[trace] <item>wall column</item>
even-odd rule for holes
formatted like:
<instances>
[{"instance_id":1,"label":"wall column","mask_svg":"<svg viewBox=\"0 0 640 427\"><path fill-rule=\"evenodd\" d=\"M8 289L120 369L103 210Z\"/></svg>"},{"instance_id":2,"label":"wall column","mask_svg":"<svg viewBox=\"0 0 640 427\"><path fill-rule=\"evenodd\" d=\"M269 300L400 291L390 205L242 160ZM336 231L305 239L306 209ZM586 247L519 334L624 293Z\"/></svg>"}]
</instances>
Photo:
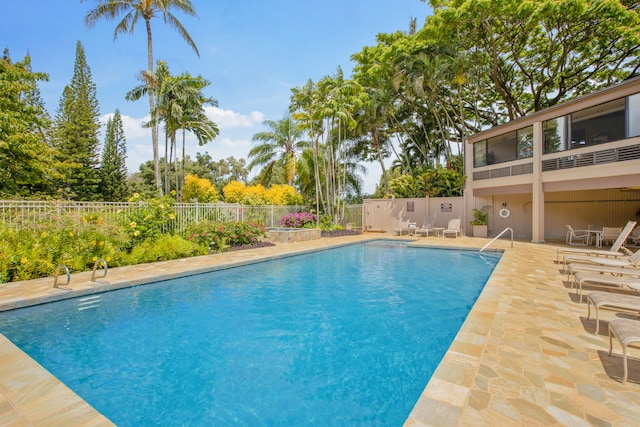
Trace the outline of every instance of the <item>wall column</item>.
<instances>
[{"instance_id":1,"label":"wall column","mask_svg":"<svg viewBox=\"0 0 640 427\"><path fill-rule=\"evenodd\" d=\"M545 226L544 221L545 214L544 203L544 195L542 179L542 165L543 143L543 133L542 122L535 122L533 125L533 165L532 188L532 243L544 243Z\"/></svg>"}]
</instances>

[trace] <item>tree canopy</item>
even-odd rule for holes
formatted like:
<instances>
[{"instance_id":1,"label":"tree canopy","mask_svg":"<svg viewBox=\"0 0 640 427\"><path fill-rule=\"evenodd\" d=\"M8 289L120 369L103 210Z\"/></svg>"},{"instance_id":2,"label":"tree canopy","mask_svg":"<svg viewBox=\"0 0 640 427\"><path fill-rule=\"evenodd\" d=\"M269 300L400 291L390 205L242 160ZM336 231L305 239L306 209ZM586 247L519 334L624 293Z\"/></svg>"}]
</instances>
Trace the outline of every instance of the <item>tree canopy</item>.
<instances>
[{"instance_id":1,"label":"tree canopy","mask_svg":"<svg viewBox=\"0 0 640 427\"><path fill-rule=\"evenodd\" d=\"M12 62L9 52L6 48L0 60L0 195L4 198L17 195L28 196L48 194L52 190L49 185L50 181L59 178L54 158L55 150L50 146L49 135L50 119L41 99L37 83L48 79L47 74L31 71L31 60L28 55L22 62Z\"/></svg>"}]
</instances>

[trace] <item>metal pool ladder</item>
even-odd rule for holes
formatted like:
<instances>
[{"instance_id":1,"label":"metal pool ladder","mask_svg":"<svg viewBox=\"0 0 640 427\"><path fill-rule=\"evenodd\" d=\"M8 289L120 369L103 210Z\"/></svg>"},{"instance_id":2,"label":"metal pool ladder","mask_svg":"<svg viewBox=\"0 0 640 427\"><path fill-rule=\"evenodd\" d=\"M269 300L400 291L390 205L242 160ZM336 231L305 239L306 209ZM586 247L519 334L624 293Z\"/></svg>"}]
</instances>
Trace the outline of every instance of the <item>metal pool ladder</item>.
<instances>
[{"instance_id":1,"label":"metal pool ladder","mask_svg":"<svg viewBox=\"0 0 640 427\"><path fill-rule=\"evenodd\" d=\"M63 264L61 264L57 266L55 270L53 287L55 288L59 288L60 286L58 283L58 279L63 268L66 273L66 279L67 277L66 283L62 286L65 286L69 284L70 280L70 272L68 268L68 267Z\"/></svg>"},{"instance_id":2,"label":"metal pool ladder","mask_svg":"<svg viewBox=\"0 0 640 427\"><path fill-rule=\"evenodd\" d=\"M108 271L108 266L106 260L100 258L95 261L93 268L91 280L93 282L97 281L96 280L96 273L99 266L101 263L104 267L104 272L102 276L100 277L104 277L107 275Z\"/></svg>"},{"instance_id":3,"label":"metal pool ladder","mask_svg":"<svg viewBox=\"0 0 640 427\"><path fill-rule=\"evenodd\" d=\"M479 252L482 252L488 247L505 233L505 232L510 231L511 235L511 248L513 248L513 229L508 227L506 228L488 243L481 249L480 248Z\"/></svg>"}]
</instances>

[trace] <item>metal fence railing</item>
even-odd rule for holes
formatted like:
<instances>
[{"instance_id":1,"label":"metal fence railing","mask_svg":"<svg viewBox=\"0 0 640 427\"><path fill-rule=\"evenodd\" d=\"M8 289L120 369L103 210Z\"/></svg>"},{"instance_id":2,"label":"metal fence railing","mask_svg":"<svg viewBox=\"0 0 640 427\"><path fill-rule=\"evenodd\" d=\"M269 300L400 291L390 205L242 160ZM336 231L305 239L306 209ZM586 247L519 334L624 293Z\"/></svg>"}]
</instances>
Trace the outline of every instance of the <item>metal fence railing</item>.
<instances>
[{"instance_id":1,"label":"metal fence railing","mask_svg":"<svg viewBox=\"0 0 640 427\"><path fill-rule=\"evenodd\" d=\"M115 224L121 220L120 216L124 215L128 217L132 212L145 206L145 202L83 202L61 201L28 201L0 200L0 224L5 227L10 227L32 229L45 222L59 222L75 218L77 222L92 215L99 216L101 221L107 224ZM172 206L176 218L171 221L169 232L183 232L189 224L205 221L231 222L236 221L255 221L267 227L278 227L280 218L289 213L299 212L308 210L307 206L254 206L218 203L214 204L188 203L177 203ZM346 210L345 217L342 223L351 223L354 228L362 227L362 205L349 205Z\"/></svg>"}]
</instances>

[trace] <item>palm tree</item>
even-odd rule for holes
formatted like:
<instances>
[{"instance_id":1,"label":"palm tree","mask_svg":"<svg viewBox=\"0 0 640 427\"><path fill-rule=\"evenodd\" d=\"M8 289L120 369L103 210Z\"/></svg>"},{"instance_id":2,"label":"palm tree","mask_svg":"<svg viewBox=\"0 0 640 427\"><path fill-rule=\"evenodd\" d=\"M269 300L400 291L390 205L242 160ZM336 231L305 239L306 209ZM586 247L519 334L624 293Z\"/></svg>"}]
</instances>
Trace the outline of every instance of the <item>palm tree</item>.
<instances>
[{"instance_id":1,"label":"palm tree","mask_svg":"<svg viewBox=\"0 0 640 427\"><path fill-rule=\"evenodd\" d=\"M185 166L186 153L185 152L185 146L186 132L189 131L195 136L200 147L213 140L220 133L216 123L208 118L204 110L204 105L207 104L217 106L217 101L212 98L206 98L200 91L211 83L209 81L199 77L193 80L194 84L187 93L183 101L182 116L178 119L176 124L182 131L182 151L180 179L176 185L176 193L177 200L182 200L182 188L184 184ZM191 80L189 75L186 80Z\"/></svg>"},{"instance_id":2,"label":"palm tree","mask_svg":"<svg viewBox=\"0 0 640 427\"><path fill-rule=\"evenodd\" d=\"M368 101L368 96L360 84L353 80L345 79L342 69L338 67L336 76L324 76L317 85L323 99L321 103L322 116L328 121L327 132L329 139L329 144L334 145L333 149L328 150L328 167L325 179L328 213L337 224L343 218L345 205L342 201L346 188L347 181L346 177L347 169L339 165L347 161L347 151L343 144L345 134L355 129L357 123L354 117L357 112L361 110Z\"/></svg>"},{"instance_id":3,"label":"palm tree","mask_svg":"<svg viewBox=\"0 0 640 427\"><path fill-rule=\"evenodd\" d=\"M316 202L316 212L320 213L320 203L322 202L324 211L326 211L326 205L322 190L320 174L320 141L323 136L325 131L322 116L320 112L320 93L315 83L311 79L302 87L297 87L292 89L291 100L289 110L297 124L299 128L306 132L311 139L313 147L312 154L313 160L311 163L314 169L315 191L314 191Z\"/></svg>"},{"instance_id":4,"label":"palm tree","mask_svg":"<svg viewBox=\"0 0 640 427\"><path fill-rule=\"evenodd\" d=\"M195 52L199 56L198 50L193 40L178 19L169 10L175 9L190 16L197 16L190 0L102 0L95 8L89 11L85 17L85 24L91 28L101 19L112 20L124 15L122 19L116 26L114 33L114 40L121 33L133 33L137 23L141 18L145 22L147 37L147 47L148 64L147 73L153 76L153 48L151 26L151 20L156 17L162 17L163 21L176 30ZM154 162L154 171L157 191L162 195L162 182L160 173L157 126L151 126ZM155 107L154 91L148 91L150 113L154 111Z\"/></svg>"},{"instance_id":5,"label":"palm tree","mask_svg":"<svg viewBox=\"0 0 640 427\"><path fill-rule=\"evenodd\" d=\"M167 65L164 61L158 61L154 74L143 73L145 83L129 91L126 97L129 101L138 99L150 91L154 92L157 103L151 115L151 121L146 125L157 127L160 123L164 123L165 137L165 192L170 193L169 170L173 155L177 158L176 135L178 130L183 129L182 153L183 157L182 173L184 174L185 142L185 134L188 130L195 135L200 145L204 145L215 138L218 133L217 125L205 116L204 105L208 104L217 105L214 99L205 97L201 90L211 83L200 76L194 77L187 73L176 76L172 76ZM176 160L174 167L176 174L176 191L179 198L181 180L178 175Z\"/></svg>"},{"instance_id":6,"label":"palm tree","mask_svg":"<svg viewBox=\"0 0 640 427\"><path fill-rule=\"evenodd\" d=\"M251 161L248 167L251 169L257 165L264 166L262 179L265 180L271 173L275 164L280 161L284 166L287 183L292 186L297 172L297 164L298 154L302 148L306 145L306 142L300 140L302 132L290 116L286 116L282 119L277 121L267 120L262 123L271 130L257 133L252 138L254 142L261 142L261 144L255 146L249 151L248 156Z\"/></svg>"}]
</instances>

